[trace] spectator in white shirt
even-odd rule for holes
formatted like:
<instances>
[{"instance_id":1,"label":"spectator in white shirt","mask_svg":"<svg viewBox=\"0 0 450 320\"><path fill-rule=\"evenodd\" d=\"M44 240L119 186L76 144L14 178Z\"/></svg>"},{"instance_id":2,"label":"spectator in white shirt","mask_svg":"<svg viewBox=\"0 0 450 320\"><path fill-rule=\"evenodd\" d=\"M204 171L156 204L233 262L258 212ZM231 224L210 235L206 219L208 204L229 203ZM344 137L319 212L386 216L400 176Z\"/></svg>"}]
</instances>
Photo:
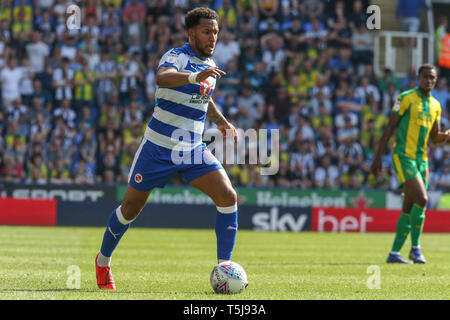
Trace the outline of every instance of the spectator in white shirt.
<instances>
[{"instance_id":1,"label":"spectator in white shirt","mask_svg":"<svg viewBox=\"0 0 450 320\"><path fill-rule=\"evenodd\" d=\"M86 51L84 55L84 57L87 61L88 60L89 69L91 70L95 70L96 65L101 61L100 56L95 50L92 42L87 42L86 47Z\"/></svg>"},{"instance_id":2,"label":"spectator in white shirt","mask_svg":"<svg viewBox=\"0 0 450 320\"><path fill-rule=\"evenodd\" d=\"M307 106L308 110L312 111L314 113L310 116L315 116L319 115L319 107L322 103L326 111L330 113L332 112L331 89L327 83L327 79L323 76L318 76L317 81L317 85L311 89L311 97L308 102Z\"/></svg>"},{"instance_id":3,"label":"spectator in white shirt","mask_svg":"<svg viewBox=\"0 0 450 320\"><path fill-rule=\"evenodd\" d=\"M97 97L97 102L99 106L103 105L108 99L108 97L116 88L114 82L116 75L117 70L115 62L107 50L101 51L101 61L97 64L95 68L97 80L97 91L96 89Z\"/></svg>"},{"instance_id":4,"label":"spectator in white shirt","mask_svg":"<svg viewBox=\"0 0 450 320\"><path fill-rule=\"evenodd\" d=\"M241 53L239 44L237 41L233 40L232 35L228 32L223 32L220 41L217 43L213 58L217 65L220 69L226 71L226 69L228 62L238 57Z\"/></svg>"},{"instance_id":5,"label":"spectator in white shirt","mask_svg":"<svg viewBox=\"0 0 450 320\"><path fill-rule=\"evenodd\" d=\"M68 99L63 99L61 103L61 106L56 109L55 110L53 114L54 118L61 117L65 120L66 123L69 128L74 128L75 126L76 119L76 115L75 111L70 108L71 101Z\"/></svg>"},{"instance_id":6,"label":"spectator in white shirt","mask_svg":"<svg viewBox=\"0 0 450 320\"><path fill-rule=\"evenodd\" d=\"M367 76L363 76L360 80L360 84L355 90L355 97L361 100L362 103L365 104L367 103L369 94L370 95L372 95L377 103L380 102L380 95L379 91L377 87L371 84L370 85L369 79Z\"/></svg>"},{"instance_id":7,"label":"spectator in white shirt","mask_svg":"<svg viewBox=\"0 0 450 320\"><path fill-rule=\"evenodd\" d=\"M443 169L442 172L439 177L437 183L437 188L440 189L446 189L450 188L450 163L449 165L448 163L443 165Z\"/></svg>"},{"instance_id":8,"label":"spectator in white shirt","mask_svg":"<svg viewBox=\"0 0 450 320\"><path fill-rule=\"evenodd\" d=\"M342 143L337 150L338 155L339 159L339 167L343 169L344 171L348 171L350 166L360 166L363 160L363 150L360 144L351 135L347 135L341 142Z\"/></svg>"},{"instance_id":9,"label":"spectator in white shirt","mask_svg":"<svg viewBox=\"0 0 450 320\"><path fill-rule=\"evenodd\" d=\"M367 29L365 23L360 23L354 31L351 38L352 51L354 60L357 65L368 65L372 63L373 59L373 52L374 34ZM361 69L358 69L358 75L361 71Z\"/></svg>"},{"instance_id":10,"label":"spectator in white shirt","mask_svg":"<svg viewBox=\"0 0 450 320\"><path fill-rule=\"evenodd\" d=\"M61 48L61 55L62 57L66 57L71 60L72 60L76 57L77 51L77 46L75 43L75 38L72 36L67 36L65 41L62 47Z\"/></svg>"},{"instance_id":11,"label":"spectator in white shirt","mask_svg":"<svg viewBox=\"0 0 450 320\"><path fill-rule=\"evenodd\" d=\"M54 0L38 0L37 2L40 8L40 9L44 10L48 10L54 3Z\"/></svg>"},{"instance_id":12,"label":"spectator in white shirt","mask_svg":"<svg viewBox=\"0 0 450 320\"><path fill-rule=\"evenodd\" d=\"M20 93L25 103L30 100L34 92L32 79L34 78L34 73L31 66L30 67L29 59L27 58L23 58L22 61L21 66L19 67L22 71L22 79L20 82Z\"/></svg>"},{"instance_id":13,"label":"spectator in white shirt","mask_svg":"<svg viewBox=\"0 0 450 320\"><path fill-rule=\"evenodd\" d=\"M358 124L358 116L353 112L351 112L349 107L345 105L341 107L341 113L340 113L336 115L334 120L334 124L338 130L345 127L346 122L347 118L349 118L352 126L357 126Z\"/></svg>"},{"instance_id":14,"label":"spectator in white shirt","mask_svg":"<svg viewBox=\"0 0 450 320\"><path fill-rule=\"evenodd\" d=\"M263 50L262 60L266 65L266 70L269 74L274 73L279 73L281 69L283 63L285 59L285 54L283 50L282 51L283 40L281 37L275 34L271 34L266 36L265 41L261 41L261 46L262 44Z\"/></svg>"},{"instance_id":15,"label":"spectator in white shirt","mask_svg":"<svg viewBox=\"0 0 450 320\"><path fill-rule=\"evenodd\" d=\"M61 68L58 68L53 71L53 86L55 89L55 100L60 101L63 99L72 99L72 90L74 75L74 71L69 68L69 58L63 58Z\"/></svg>"},{"instance_id":16,"label":"spectator in white shirt","mask_svg":"<svg viewBox=\"0 0 450 320\"><path fill-rule=\"evenodd\" d=\"M39 74L43 72L45 67L47 58L50 53L48 45L41 41L41 36L39 32L35 31L32 33L31 40L33 41L26 46L26 50L29 58L31 67L34 73Z\"/></svg>"},{"instance_id":17,"label":"spectator in white shirt","mask_svg":"<svg viewBox=\"0 0 450 320\"><path fill-rule=\"evenodd\" d=\"M302 134L303 139L312 142L314 141L314 131L311 125L310 124L309 117L306 116L302 114L297 118L297 122L291 129L289 135L290 140L294 140L296 135L299 130Z\"/></svg>"},{"instance_id":18,"label":"spectator in white shirt","mask_svg":"<svg viewBox=\"0 0 450 320\"><path fill-rule=\"evenodd\" d=\"M303 140L300 142L297 141L296 145L297 149L293 152L291 157L290 164L291 170L295 171L297 167L297 163L301 163L303 172L302 173L306 175L310 175L314 172L315 166L314 159L313 155L311 151L311 146L307 140Z\"/></svg>"},{"instance_id":19,"label":"spectator in white shirt","mask_svg":"<svg viewBox=\"0 0 450 320\"><path fill-rule=\"evenodd\" d=\"M89 14L86 19L86 24L81 27L81 34L84 35L88 34L91 38L94 43L97 43L97 41L100 35L100 28L95 24L97 23L95 15L91 14Z\"/></svg>"},{"instance_id":20,"label":"spectator in white shirt","mask_svg":"<svg viewBox=\"0 0 450 320\"><path fill-rule=\"evenodd\" d=\"M127 51L124 56L124 61L119 66L119 72L121 77L119 87L120 97L121 103L129 103L129 92L133 89L137 89L139 85L139 81L142 81L144 78L140 62L140 55L137 53L129 54Z\"/></svg>"},{"instance_id":21,"label":"spectator in white shirt","mask_svg":"<svg viewBox=\"0 0 450 320\"><path fill-rule=\"evenodd\" d=\"M345 125L337 131L337 138L339 142L341 142L349 137L354 138L352 139L357 139L359 135L359 129L353 124L352 119L352 118L348 116L344 117Z\"/></svg>"},{"instance_id":22,"label":"spectator in white shirt","mask_svg":"<svg viewBox=\"0 0 450 320\"><path fill-rule=\"evenodd\" d=\"M17 59L13 57L9 59L8 65L0 71L0 81L2 88L2 102L4 107L8 106L16 99L20 97L20 82L23 77L23 72L17 65Z\"/></svg>"},{"instance_id":23,"label":"spectator in white shirt","mask_svg":"<svg viewBox=\"0 0 450 320\"><path fill-rule=\"evenodd\" d=\"M255 120L260 118L260 110L264 105L264 100L261 95L257 93L249 86L244 86L238 99L237 103L238 111L237 124L239 128L246 130L253 127Z\"/></svg>"},{"instance_id":24,"label":"spectator in white shirt","mask_svg":"<svg viewBox=\"0 0 450 320\"><path fill-rule=\"evenodd\" d=\"M337 167L331 163L331 157L326 153L320 160L320 166L317 167L314 174L314 186L317 188L322 188L326 186L329 187L336 187L339 177L339 171Z\"/></svg>"},{"instance_id":25,"label":"spectator in white shirt","mask_svg":"<svg viewBox=\"0 0 450 320\"><path fill-rule=\"evenodd\" d=\"M22 115L26 115L28 110L26 106L22 104L22 100L20 97L16 99L7 107L8 121L19 121L20 116Z\"/></svg>"}]
</instances>

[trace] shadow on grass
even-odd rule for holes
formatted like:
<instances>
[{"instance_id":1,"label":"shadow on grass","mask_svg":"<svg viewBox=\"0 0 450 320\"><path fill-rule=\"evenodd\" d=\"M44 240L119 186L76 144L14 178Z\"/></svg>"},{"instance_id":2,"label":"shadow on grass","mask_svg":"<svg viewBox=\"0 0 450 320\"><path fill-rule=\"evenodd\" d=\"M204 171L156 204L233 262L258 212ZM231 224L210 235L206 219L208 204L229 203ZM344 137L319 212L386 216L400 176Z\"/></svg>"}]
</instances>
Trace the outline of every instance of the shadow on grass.
<instances>
[{"instance_id":1,"label":"shadow on grass","mask_svg":"<svg viewBox=\"0 0 450 320\"><path fill-rule=\"evenodd\" d=\"M39 289L29 288L2 288L1 290L0 288L0 292L94 292L97 290L79 289L59 288L57 288Z\"/></svg>"},{"instance_id":2,"label":"shadow on grass","mask_svg":"<svg viewBox=\"0 0 450 320\"><path fill-rule=\"evenodd\" d=\"M29 288L1 288L0 293L28 292L62 292L85 293L105 293L114 295L125 294L161 294L178 295L191 294L212 295L210 296L217 295L213 292L209 291L199 291L195 292L191 291L181 291L177 292L173 291L144 291L146 292L140 291L127 291L119 289L115 291L108 290L92 289L87 289L79 288L81 289L58 288L37 289Z\"/></svg>"},{"instance_id":3,"label":"shadow on grass","mask_svg":"<svg viewBox=\"0 0 450 320\"><path fill-rule=\"evenodd\" d=\"M349 262L328 262L330 263L324 262L319 262L317 263L246 263L246 266L299 266L355 266L359 265L364 266L380 264L379 262L353 262L355 263Z\"/></svg>"}]
</instances>

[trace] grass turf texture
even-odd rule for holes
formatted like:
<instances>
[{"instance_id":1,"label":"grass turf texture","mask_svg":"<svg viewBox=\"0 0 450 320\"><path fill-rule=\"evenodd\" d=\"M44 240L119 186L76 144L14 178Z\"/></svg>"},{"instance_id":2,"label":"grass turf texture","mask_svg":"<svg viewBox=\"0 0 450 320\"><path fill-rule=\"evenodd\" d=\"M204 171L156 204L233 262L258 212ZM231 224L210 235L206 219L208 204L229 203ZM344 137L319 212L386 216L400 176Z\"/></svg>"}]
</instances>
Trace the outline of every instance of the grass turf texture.
<instances>
[{"instance_id":1,"label":"grass turf texture","mask_svg":"<svg viewBox=\"0 0 450 320\"><path fill-rule=\"evenodd\" d=\"M450 295L450 246L450 234L433 234L427 233L422 236L422 246L428 265L391 265L384 263L394 235L379 233L353 233L341 234L304 232L300 233L278 233L239 231L233 259L245 268L249 281L249 288L239 295L227 296L214 294L209 283L209 275L215 263L216 243L214 230L158 229L130 228L116 250L112 262L112 268L118 290L114 292L97 289L95 275L94 258L101 244L104 228L34 227L0 226L0 299L187 299L191 300L204 299L210 300L225 299L295 299L447 299ZM78 265L81 271L81 287L76 290L67 288L68 275L67 268L72 265ZM365 283L372 274L367 273L367 267L377 264L380 268L380 289L369 289ZM406 258L410 247L409 239L402 252Z\"/></svg>"}]
</instances>

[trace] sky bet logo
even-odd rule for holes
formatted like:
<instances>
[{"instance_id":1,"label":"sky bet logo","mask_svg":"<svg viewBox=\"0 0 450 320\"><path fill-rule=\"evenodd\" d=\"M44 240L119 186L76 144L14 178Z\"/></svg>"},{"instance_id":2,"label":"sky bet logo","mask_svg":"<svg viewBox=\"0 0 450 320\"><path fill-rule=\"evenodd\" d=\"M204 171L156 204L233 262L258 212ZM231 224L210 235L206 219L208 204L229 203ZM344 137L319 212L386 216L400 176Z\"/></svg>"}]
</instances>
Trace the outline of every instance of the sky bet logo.
<instances>
[{"instance_id":1,"label":"sky bet logo","mask_svg":"<svg viewBox=\"0 0 450 320\"><path fill-rule=\"evenodd\" d=\"M67 8L66 13L68 17L66 21L66 25L69 30L79 30L81 27L81 11L79 6L75 5L71 5Z\"/></svg>"}]
</instances>

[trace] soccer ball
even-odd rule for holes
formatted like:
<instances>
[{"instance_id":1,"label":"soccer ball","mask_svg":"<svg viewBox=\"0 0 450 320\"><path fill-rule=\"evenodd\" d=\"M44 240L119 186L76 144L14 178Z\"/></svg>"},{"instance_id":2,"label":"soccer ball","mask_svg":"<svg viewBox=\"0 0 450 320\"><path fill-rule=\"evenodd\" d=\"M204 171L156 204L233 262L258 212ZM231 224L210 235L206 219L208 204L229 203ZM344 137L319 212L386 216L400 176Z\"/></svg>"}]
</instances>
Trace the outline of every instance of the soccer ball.
<instances>
[{"instance_id":1,"label":"soccer ball","mask_svg":"<svg viewBox=\"0 0 450 320\"><path fill-rule=\"evenodd\" d=\"M238 264L234 262L222 262L214 267L211 273L210 278L210 282L213 289L216 293L221 294L236 294L242 292L248 285L247 277L246 273L242 267Z\"/></svg>"}]
</instances>

